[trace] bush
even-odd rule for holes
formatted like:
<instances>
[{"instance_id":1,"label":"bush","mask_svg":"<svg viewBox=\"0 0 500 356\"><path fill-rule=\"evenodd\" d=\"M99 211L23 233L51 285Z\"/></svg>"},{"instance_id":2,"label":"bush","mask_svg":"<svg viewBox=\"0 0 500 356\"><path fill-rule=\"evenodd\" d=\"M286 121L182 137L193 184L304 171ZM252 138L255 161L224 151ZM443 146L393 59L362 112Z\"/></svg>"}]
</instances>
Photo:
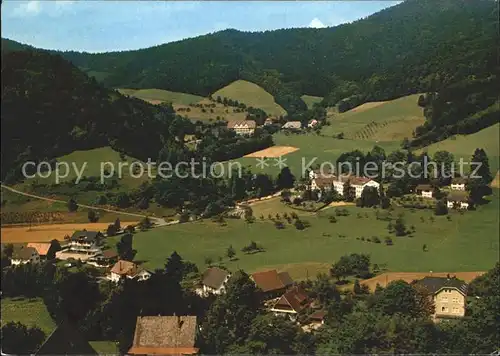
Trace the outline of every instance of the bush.
<instances>
[{"instance_id":1,"label":"bush","mask_svg":"<svg viewBox=\"0 0 500 356\"><path fill-rule=\"evenodd\" d=\"M376 236L374 236L372 241L375 243L381 243L381 240Z\"/></svg>"},{"instance_id":2,"label":"bush","mask_svg":"<svg viewBox=\"0 0 500 356\"><path fill-rule=\"evenodd\" d=\"M388 237L386 237L385 240L386 245L389 246L393 245L393 241L392 238Z\"/></svg>"}]
</instances>

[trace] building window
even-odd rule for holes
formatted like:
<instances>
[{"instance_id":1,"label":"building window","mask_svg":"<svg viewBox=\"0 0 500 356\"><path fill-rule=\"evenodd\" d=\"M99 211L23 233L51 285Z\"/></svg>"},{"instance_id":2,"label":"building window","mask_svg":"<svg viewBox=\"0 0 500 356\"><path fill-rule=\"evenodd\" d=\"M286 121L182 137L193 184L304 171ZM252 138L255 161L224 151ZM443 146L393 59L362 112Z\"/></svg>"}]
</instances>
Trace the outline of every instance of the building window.
<instances>
[{"instance_id":1,"label":"building window","mask_svg":"<svg viewBox=\"0 0 500 356\"><path fill-rule=\"evenodd\" d=\"M455 308L457 307L453 308L453 312L454 314L458 314L459 312L459 308Z\"/></svg>"},{"instance_id":2,"label":"building window","mask_svg":"<svg viewBox=\"0 0 500 356\"><path fill-rule=\"evenodd\" d=\"M448 308L446 307L442 307L441 310L443 312L448 312Z\"/></svg>"},{"instance_id":3,"label":"building window","mask_svg":"<svg viewBox=\"0 0 500 356\"><path fill-rule=\"evenodd\" d=\"M446 296L442 296L441 299L442 302L448 302L448 297Z\"/></svg>"},{"instance_id":4,"label":"building window","mask_svg":"<svg viewBox=\"0 0 500 356\"><path fill-rule=\"evenodd\" d=\"M453 303L459 303L459 301L458 297L455 297L452 299Z\"/></svg>"}]
</instances>

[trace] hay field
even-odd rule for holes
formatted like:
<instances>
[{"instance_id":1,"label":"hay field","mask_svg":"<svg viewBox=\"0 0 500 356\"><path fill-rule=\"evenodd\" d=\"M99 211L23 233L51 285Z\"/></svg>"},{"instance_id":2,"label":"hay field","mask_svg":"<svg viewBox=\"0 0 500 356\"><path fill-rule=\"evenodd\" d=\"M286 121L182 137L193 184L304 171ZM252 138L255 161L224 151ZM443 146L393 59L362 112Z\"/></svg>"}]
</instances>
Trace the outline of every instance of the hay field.
<instances>
[{"instance_id":1,"label":"hay field","mask_svg":"<svg viewBox=\"0 0 500 356\"><path fill-rule=\"evenodd\" d=\"M106 231L109 223L101 223L62 224L45 224L33 226L31 228L26 226L18 227L2 227L1 232L1 239L2 243L16 243L39 242L48 242L54 239L62 241L66 235L71 235L74 231L86 229L93 231L97 230L102 232ZM121 226L133 225L137 224L137 221L122 221Z\"/></svg>"},{"instance_id":2,"label":"hay field","mask_svg":"<svg viewBox=\"0 0 500 356\"><path fill-rule=\"evenodd\" d=\"M255 108L261 108L269 115L278 116L286 114L286 111L279 105L275 101L273 96L261 87L253 83L243 80L237 80L212 94L213 99L218 97L216 96L225 97L229 99L237 100L241 103L243 103L247 106L251 106Z\"/></svg>"},{"instance_id":3,"label":"hay field","mask_svg":"<svg viewBox=\"0 0 500 356\"><path fill-rule=\"evenodd\" d=\"M257 151L246 155L243 157L250 158L264 158L262 157L270 158L274 158L282 156L299 150L299 148L290 146L273 146L263 150Z\"/></svg>"}]
</instances>

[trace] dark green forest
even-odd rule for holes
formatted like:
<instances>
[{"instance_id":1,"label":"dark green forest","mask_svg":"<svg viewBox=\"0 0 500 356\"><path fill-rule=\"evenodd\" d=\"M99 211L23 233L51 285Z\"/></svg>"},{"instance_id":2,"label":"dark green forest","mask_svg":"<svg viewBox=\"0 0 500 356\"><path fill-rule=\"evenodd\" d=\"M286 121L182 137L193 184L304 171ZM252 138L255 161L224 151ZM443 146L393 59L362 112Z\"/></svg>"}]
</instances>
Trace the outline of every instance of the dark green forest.
<instances>
[{"instance_id":1,"label":"dark green forest","mask_svg":"<svg viewBox=\"0 0 500 356\"><path fill-rule=\"evenodd\" d=\"M276 101L291 114L306 108L299 96L303 94L325 96L324 105L334 105L343 99L353 97L356 105L363 101L385 100L413 93L436 91L472 76L479 78L488 77L498 64L496 47L498 43L497 4L491 0L468 1L464 0L409 0L352 23L324 29L288 29L253 33L228 30L140 50L94 54L63 51L62 56L85 71L95 76L107 87L157 88L190 93L206 96L237 79L245 79L256 83L275 96ZM22 49L20 44L3 41L3 50Z\"/></svg>"}]
</instances>

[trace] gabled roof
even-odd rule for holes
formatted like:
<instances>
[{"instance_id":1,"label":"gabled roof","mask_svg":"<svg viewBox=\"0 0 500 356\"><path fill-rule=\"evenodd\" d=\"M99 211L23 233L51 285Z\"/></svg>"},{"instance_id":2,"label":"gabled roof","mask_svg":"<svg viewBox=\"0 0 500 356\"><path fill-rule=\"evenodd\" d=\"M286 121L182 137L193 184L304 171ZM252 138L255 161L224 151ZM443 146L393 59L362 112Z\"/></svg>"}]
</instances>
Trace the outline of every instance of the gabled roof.
<instances>
[{"instance_id":1,"label":"gabled roof","mask_svg":"<svg viewBox=\"0 0 500 356\"><path fill-rule=\"evenodd\" d=\"M41 257L42 256L46 256L51 245L50 243L28 243L27 247L31 247L35 249Z\"/></svg>"},{"instance_id":2,"label":"gabled roof","mask_svg":"<svg viewBox=\"0 0 500 356\"><path fill-rule=\"evenodd\" d=\"M302 123L299 121L290 121L288 122L287 122L281 127L285 129L287 128L300 129L302 128Z\"/></svg>"},{"instance_id":3,"label":"gabled roof","mask_svg":"<svg viewBox=\"0 0 500 356\"><path fill-rule=\"evenodd\" d=\"M101 235L101 233L97 231L78 230L73 233L73 234L70 239L72 241L76 241L82 239L87 242L91 243L95 241L96 241L97 237Z\"/></svg>"},{"instance_id":4,"label":"gabled roof","mask_svg":"<svg viewBox=\"0 0 500 356\"><path fill-rule=\"evenodd\" d=\"M14 248L12 255L12 259L26 260L30 260L31 256L32 258L33 253L35 253L38 251L34 248L32 247L28 247L20 246L22 247Z\"/></svg>"},{"instance_id":5,"label":"gabled roof","mask_svg":"<svg viewBox=\"0 0 500 356\"><path fill-rule=\"evenodd\" d=\"M416 186L416 190L429 191L433 190L432 186L428 184L420 184Z\"/></svg>"},{"instance_id":6,"label":"gabled roof","mask_svg":"<svg viewBox=\"0 0 500 356\"><path fill-rule=\"evenodd\" d=\"M447 199L448 201L457 202L467 202L469 198L468 193L460 191L453 191L448 194Z\"/></svg>"},{"instance_id":7,"label":"gabled roof","mask_svg":"<svg viewBox=\"0 0 500 356\"><path fill-rule=\"evenodd\" d=\"M223 284L226 279L230 274L229 272L220 268L216 267L213 267L208 269L204 272L203 277L202 284L215 289L219 289Z\"/></svg>"},{"instance_id":8,"label":"gabled roof","mask_svg":"<svg viewBox=\"0 0 500 356\"><path fill-rule=\"evenodd\" d=\"M464 177L457 177L452 179L452 184L465 184L467 183L467 179Z\"/></svg>"},{"instance_id":9,"label":"gabled roof","mask_svg":"<svg viewBox=\"0 0 500 356\"><path fill-rule=\"evenodd\" d=\"M35 354L36 355L97 355L98 354L92 347L83 337L76 327L69 322L63 322L57 327L42 345Z\"/></svg>"},{"instance_id":10,"label":"gabled roof","mask_svg":"<svg viewBox=\"0 0 500 356\"><path fill-rule=\"evenodd\" d=\"M135 333L132 347L128 352L129 354L170 355L184 355L197 353L198 349L194 347L197 327L197 323L196 316L145 316L137 318Z\"/></svg>"},{"instance_id":11,"label":"gabled roof","mask_svg":"<svg viewBox=\"0 0 500 356\"><path fill-rule=\"evenodd\" d=\"M279 309L283 308L286 309L290 308L297 313L304 309L309 303L309 299L307 295L303 289L299 287L295 287L284 294L281 297L276 303L272 309Z\"/></svg>"},{"instance_id":12,"label":"gabled roof","mask_svg":"<svg viewBox=\"0 0 500 356\"><path fill-rule=\"evenodd\" d=\"M467 291L467 283L455 277L423 277L425 278L415 281L414 280L414 284L422 286L426 288L430 293L434 294L443 288L452 288L456 289L464 295L466 295Z\"/></svg>"},{"instance_id":13,"label":"gabled roof","mask_svg":"<svg viewBox=\"0 0 500 356\"><path fill-rule=\"evenodd\" d=\"M227 128L232 129L245 127L245 126L249 128L256 128L256 122L253 120L241 120L239 121L229 121L227 125Z\"/></svg>"},{"instance_id":14,"label":"gabled roof","mask_svg":"<svg viewBox=\"0 0 500 356\"><path fill-rule=\"evenodd\" d=\"M318 310L309 316L309 320L314 321L321 321L326 317L327 313L326 311L322 310Z\"/></svg>"},{"instance_id":15,"label":"gabled roof","mask_svg":"<svg viewBox=\"0 0 500 356\"><path fill-rule=\"evenodd\" d=\"M293 284L293 281L287 272L279 273L275 270L268 270L270 271L258 272L251 275L253 279L258 288L259 288L264 292L268 292L282 289Z\"/></svg>"},{"instance_id":16,"label":"gabled roof","mask_svg":"<svg viewBox=\"0 0 500 356\"><path fill-rule=\"evenodd\" d=\"M102 257L106 259L110 259L118 257L118 253L115 250L111 249L107 249L102 252Z\"/></svg>"},{"instance_id":17,"label":"gabled roof","mask_svg":"<svg viewBox=\"0 0 500 356\"><path fill-rule=\"evenodd\" d=\"M122 260L117 261L113 267L112 266L111 272L117 274L121 276L130 276L132 277L138 274L140 271L138 267L135 263L128 261Z\"/></svg>"}]
</instances>

